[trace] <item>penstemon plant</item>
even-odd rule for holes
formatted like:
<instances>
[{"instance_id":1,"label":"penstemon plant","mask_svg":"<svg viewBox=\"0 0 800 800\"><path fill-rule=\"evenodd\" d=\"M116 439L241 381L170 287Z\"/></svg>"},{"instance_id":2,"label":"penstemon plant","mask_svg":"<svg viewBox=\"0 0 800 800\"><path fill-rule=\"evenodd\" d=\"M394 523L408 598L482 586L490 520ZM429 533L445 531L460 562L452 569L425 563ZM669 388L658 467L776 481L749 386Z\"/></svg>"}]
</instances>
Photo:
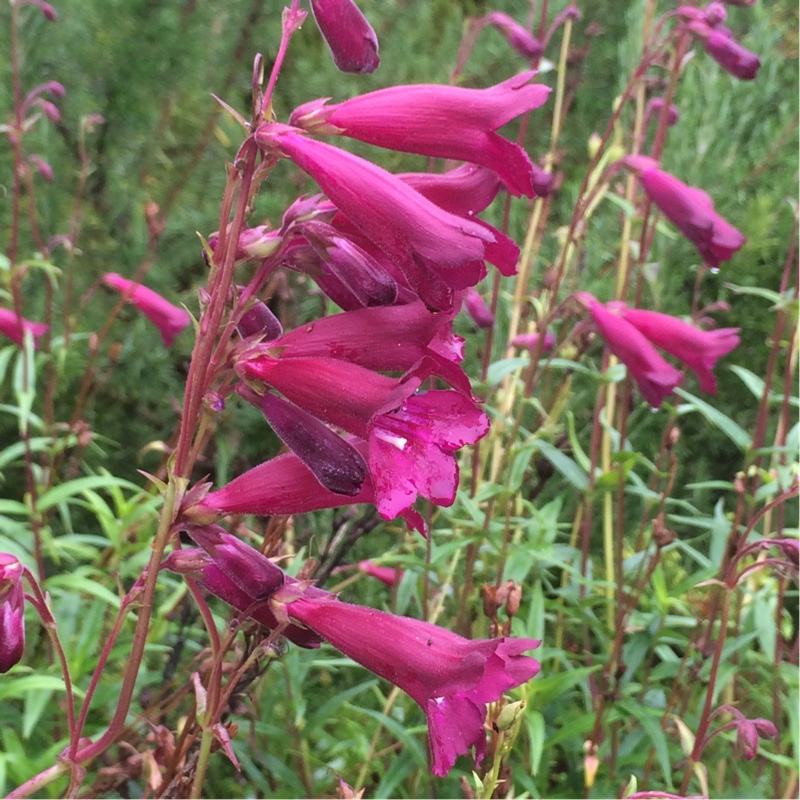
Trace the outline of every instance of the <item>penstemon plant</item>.
<instances>
[{"instance_id":1,"label":"penstemon plant","mask_svg":"<svg viewBox=\"0 0 800 800\"><path fill-rule=\"evenodd\" d=\"M284 10L274 59L254 58L249 112L217 99L244 137L227 169L217 229L200 237L205 274L194 313L167 300L144 283L154 258L146 257L132 279L107 271L95 287L114 290L120 300L90 345L66 438L58 436L54 400L75 325L71 287L81 205L73 211L64 297L64 337L53 338L58 237L45 241L38 228L33 175L53 181L53 169L25 145L36 124L60 121L61 84L52 80L22 95L18 37L25 4L54 22L56 11L39 0L11 0L13 116L5 127L14 162L6 297L0 329L13 342L2 368L19 352L14 379L26 485L24 502L9 500L3 511L30 519L30 543L0 553L0 670L14 678L25 669L25 607L39 616L64 694L63 719L53 728L45 763L27 771L9 798L51 790L69 797L108 794L129 781L150 797L209 795L223 757L253 781L257 772L233 715L259 692L257 677L282 669L288 697L271 695L275 712L317 680L295 653L331 648L395 687L382 705L372 742L360 741L363 766L355 772L353 753L319 760L338 778L338 797L362 797L371 763L401 750L434 777L409 779L408 797L434 795L436 781L463 767L459 789L466 798L595 791L597 780L628 797L711 795L708 759L718 736L749 761L770 741L774 796L792 787L782 699L792 688L774 683L768 720L743 699L745 666L732 677L725 660L738 657L751 606L773 593L772 669L797 661L797 626L784 612L797 576L797 540L789 535L786 502L799 494L789 418L796 335L795 226L779 290L769 292L777 316L765 378L741 374L760 399L751 433L681 386L697 378L702 394L717 394L717 364L741 346L740 327L717 327L710 312L730 310L721 300L701 306L704 286L746 247L746 235L716 211L711 195L662 168L679 114L675 102L693 45L737 81L757 80L761 59L738 43L721 2L673 7L657 17L655 0L643 0L638 63L618 96L604 133L592 138L589 161L563 224L556 230L556 199L564 178L562 140L574 92L567 84L580 9L566 5L549 21L548 2L541 3L538 31L500 10L466 22L450 85L420 83L377 89L337 103L326 97L300 103L282 121L275 109L282 71L309 12L295 0ZM76 479L90 438L80 424L95 395L99 347L128 303L149 319L167 349L189 328L195 338L175 427L147 489L99 473ZM113 558L120 568L129 539L142 539L113 605L90 669L77 664L53 601L52 517L76 493L95 508L100 488L115 492L116 509L97 514L118 539ZM706 526L713 538L708 558L674 532L701 512L679 494L679 418L700 414L742 449L744 461L730 484L735 509ZM339 70L367 75L380 67L378 37L353 0L311 0L310 10ZM202 621L203 633L181 687L142 688L150 653L178 607ZM688 318L657 311L657 250L676 228L700 257ZM209 476L220 428L253 412L264 418L282 449L227 479L228 469ZM295 771L271 761L267 785L274 795L324 793L302 727L285 715ZM365 574L391 588L394 611L416 575L403 564L421 567L424 591L415 617L349 601L347 585ZM614 205L621 210L611 283L584 280L593 223ZM494 29L520 61L492 86L463 87L465 69ZM289 165L314 183L312 191L289 198L276 225L258 220L259 199L272 195ZM37 262L47 278L46 323L24 318L22 281ZM314 559L315 542L297 536L295 518L328 510L335 530ZM376 148L430 158L427 172L392 172L379 165ZM279 289L290 282L323 301L319 315L287 309ZM698 562L684 599L665 598L665 575L679 575L678 555ZM550 146L537 164L523 146L527 130L551 115ZM398 689L425 714L428 752L418 753ZM484 336L482 364L458 330L462 308ZM654 450L637 444L647 406L663 426ZM375 528L401 539L406 558L382 560ZM24 202L28 204L37 259L19 258ZM155 252L165 224L158 206L147 209L148 246ZM571 720L553 707L577 685L583 694ZM43 416L32 414L38 368L46 370ZM555 747L577 737L565 781ZM691 634L677 636L667 622L676 609L690 619ZM592 386L582 429L575 429L584 377ZM375 795L388 796L412 769L402 767ZM349 551L363 539L371 557L348 565ZM314 702L335 721L349 688L339 701ZM544 750L550 750L552 775L538 784ZM158 597L165 585L179 598L168 611ZM517 142L498 131L521 117ZM526 213L521 248L510 232ZM103 120L96 116L84 121L80 140ZM351 575L335 590L322 586L341 573ZM133 717L141 699L148 732ZM496 223L497 198L505 203L502 223ZM477 619L477 586L486 620ZM491 295L477 288L490 274Z\"/></svg>"}]
</instances>

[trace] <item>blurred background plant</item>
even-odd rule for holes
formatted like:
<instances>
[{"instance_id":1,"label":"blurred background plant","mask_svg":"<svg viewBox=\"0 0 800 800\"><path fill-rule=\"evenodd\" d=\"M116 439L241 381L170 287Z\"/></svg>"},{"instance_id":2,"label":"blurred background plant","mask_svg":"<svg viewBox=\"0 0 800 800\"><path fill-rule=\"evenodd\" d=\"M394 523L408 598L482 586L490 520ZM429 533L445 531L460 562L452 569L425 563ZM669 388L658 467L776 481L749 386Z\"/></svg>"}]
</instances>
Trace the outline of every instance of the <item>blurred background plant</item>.
<instances>
[{"instance_id":1,"label":"blurred background plant","mask_svg":"<svg viewBox=\"0 0 800 800\"><path fill-rule=\"evenodd\" d=\"M309 557L345 599L424 618L476 637L507 624L515 635L542 638L542 675L515 694L527 704L510 725L494 732L481 784L464 768L436 781L427 772L423 716L415 705L334 651L290 649L244 673L230 700L226 721L241 772L216 752L204 786L206 796L331 796L338 775L367 797L490 796L611 797L641 789L735 797L796 797L798 737L798 598L791 571L778 562L738 577L751 561L793 560L776 545L754 550L739 564L742 543L797 535L796 491L798 438L796 384L797 6L788 0L729 9L728 26L763 62L756 81L737 81L691 44L689 54L668 50L655 84L669 86L671 58L684 66L673 98L681 117L667 134L663 168L713 195L717 211L748 236L747 245L715 275L702 268L695 250L668 222L660 222L646 261L636 249L643 224L619 176L606 184L592 160L611 114L642 54L643 30L672 3L581 1L581 21L567 20L545 50L539 79L559 89L562 114L553 128L554 103L538 111L523 135L527 152L553 168L557 191L534 204L495 202L486 217L525 245L527 282L489 276L478 289L494 310L495 326L484 332L463 314L455 327L467 340L467 369L494 420L491 435L463 460L464 486L452 508L435 510L429 545L364 509L246 522L270 541L282 537L295 570ZM171 3L62 0L54 26L36 6L19 6L19 76L25 89L56 80L66 91L24 137L35 189L34 226L25 208L12 225L13 147L0 148L4 193L0 265L4 308L20 299L26 318L50 322L45 348L0 347L0 550L15 555L44 581L77 696L85 692L123 596L146 565L160 502L137 470L161 475L172 444L192 345L186 332L166 351L154 326L99 283L107 271L134 277L194 312L206 271L196 234L216 230L225 171L242 134L209 93L242 110L250 106L250 66L256 51L274 59L282 4L271 0ZM576 318L554 319L557 348L552 355L507 347L511 335L541 328L568 292L579 289L611 301L625 249L637 269L634 293L644 307L683 316L715 304L718 326L740 326L742 343L718 369L718 394L701 400L692 380L657 414L650 413L588 332L571 334ZM163 576L133 711L118 745L88 767L85 796L184 796L192 759L180 750L195 716L190 674L204 671L209 655L203 626L181 580ZM526 23L527 2L362 0L381 42L381 67L369 77L335 73L319 33L309 23L293 41L273 100L278 118L317 96L347 97L398 83L450 82L468 19L499 9ZM53 645L29 609L25 659L0 681L0 789L8 791L50 766L68 741L64 685ZM220 486L280 446L259 414L243 405L222 414L202 468ZM486 29L457 77L463 85L490 86L527 66L496 30ZM272 309L288 329L332 307L306 277L288 273L274 279ZM124 622L84 726L87 736L103 729L115 705L134 626ZM292 198L312 184L282 163L251 217L275 225ZM634 113L627 106L610 136L611 161L630 151ZM344 564L364 559L404 570L391 588ZM510 580L523 586L521 606L511 619L490 589ZM427 158L385 152L379 162L394 171L427 169ZM586 174L601 187L591 214L568 233L575 208L586 200ZM538 38L567 4L541 2L531 17ZM0 107L13 118L12 64L1 63ZM11 53L9 11L0 10L0 49ZM245 622L233 660L247 656L254 634ZM510 741L515 749L498 775L495 767ZM67 784L56 782L43 791L59 797ZM221 626L232 615L212 604Z\"/></svg>"}]
</instances>

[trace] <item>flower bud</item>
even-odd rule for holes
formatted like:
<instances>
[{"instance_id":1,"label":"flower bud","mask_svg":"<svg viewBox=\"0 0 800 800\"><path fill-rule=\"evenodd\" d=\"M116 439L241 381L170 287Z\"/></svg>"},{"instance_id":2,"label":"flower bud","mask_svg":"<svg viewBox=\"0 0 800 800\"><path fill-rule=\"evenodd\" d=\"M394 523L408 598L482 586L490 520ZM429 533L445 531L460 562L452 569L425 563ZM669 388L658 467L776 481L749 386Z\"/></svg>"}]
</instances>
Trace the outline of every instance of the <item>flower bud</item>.
<instances>
[{"instance_id":1,"label":"flower bud","mask_svg":"<svg viewBox=\"0 0 800 800\"><path fill-rule=\"evenodd\" d=\"M15 556L7 553L0 553L0 673L5 673L20 661L23 655L25 635L24 626L24 596L22 582L24 567Z\"/></svg>"}]
</instances>

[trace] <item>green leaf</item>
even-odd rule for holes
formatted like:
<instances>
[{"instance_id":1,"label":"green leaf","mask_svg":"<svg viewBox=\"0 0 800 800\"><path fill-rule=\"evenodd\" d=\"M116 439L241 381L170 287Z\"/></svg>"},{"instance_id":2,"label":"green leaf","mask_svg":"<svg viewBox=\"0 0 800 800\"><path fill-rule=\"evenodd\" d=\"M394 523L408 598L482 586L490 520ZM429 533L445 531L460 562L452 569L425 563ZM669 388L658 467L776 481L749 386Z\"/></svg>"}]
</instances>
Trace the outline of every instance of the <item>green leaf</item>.
<instances>
[{"instance_id":1,"label":"green leaf","mask_svg":"<svg viewBox=\"0 0 800 800\"><path fill-rule=\"evenodd\" d=\"M46 492L39 498L38 507L41 512L58 505L64 501L86 490L107 487L114 485L128 487L131 491L140 492L140 487L129 481L109 475L92 475L65 482L54 487Z\"/></svg>"},{"instance_id":2,"label":"green leaf","mask_svg":"<svg viewBox=\"0 0 800 800\"><path fill-rule=\"evenodd\" d=\"M660 724L663 712L657 709L652 709L642 705L623 701L619 703L619 708L639 720L647 733L653 745L668 789L672 789L672 770L670 761L668 744L665 733Z\"/></svg>"},{"instance_id":3,"label":"green leaf","mask_svg":"<svg viewBox=\"0 0 800 800\"><path fill-rule=\"evenodd\" d=\"M0 700L11 698L23 698L27 692L47 690L65 692L65 685L63 679L52 675L35 674L18 677L5 677L0 685ZM78 697L84 697L85 693L78 688L73 686L73 693Z\"/></svg>"},{"instance_id":4,"label":"green leaf","mask_svg":"<svg viewBox=\"0 0 800 800\"><path fill-rule=\"evenodd\" d=\"M551 444L543 440L537 440L537 446L540 452L565 479L577 489L581 491L585 491L589 483L587 473L573 459Z\"/></svg>"},{"instance_id":5,"label":"green leaf","mask_svg":"<svg viewBox=\"0 0 800 800\"><path fill-rule=\"evenodd\" d=\"M678 416L694 411L698 411L713 425L723 432L738 447L744 451L750 447L751 437L744 429L717 409L704 401L680 388L676 388L675 394L687 401L687 405L680 405L677 409Z\"/></svg>"}]
</instances>

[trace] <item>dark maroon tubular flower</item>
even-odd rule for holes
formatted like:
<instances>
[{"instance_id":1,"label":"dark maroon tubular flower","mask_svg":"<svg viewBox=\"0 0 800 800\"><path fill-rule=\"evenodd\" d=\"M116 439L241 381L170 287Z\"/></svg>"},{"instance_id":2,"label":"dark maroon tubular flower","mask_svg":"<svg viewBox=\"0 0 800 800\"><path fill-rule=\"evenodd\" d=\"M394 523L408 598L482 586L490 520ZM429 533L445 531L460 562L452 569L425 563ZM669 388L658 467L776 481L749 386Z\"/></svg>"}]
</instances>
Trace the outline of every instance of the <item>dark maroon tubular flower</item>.
<instances>
[{"instance_id":1,"label":"dark maroon tubular flower","mask_svg":"<svg viewBox=\"0 0 800 800\"><path fill-rule=\"evenodd\" d=\"M485 750L486 736L484 727L487 703L495 702L506 692L532 679L540 669L539 662L523 653L539 646L539 640L504 638L489 640L468 640L432 624L326 598L303 596L296 599L286 592L285 611L289 618L315 631L342 653L405 691L425 712L428 724L432 772L438 776L446 776L458 757L474 748L476 764L481 762ZM277 592L273 599L280 603L283 592Z\"/></svg>"},{"instance_id":2,"label":"dark maroon tubular flower","mask_svg":"<svg viewBox=\"0 0 800 800\"><path fill-rule=\"evenodd\" d=\"M310 414L276 395L269 393L260 396L245 387L239 392L250 402L259 407L275 432L281 439L314 474L323 486L331 492L352 497L360 493L367 474L367 465L363 458L353 446Z\"/></svg>"},{"instance_id":3,"label":"dark maroon tubular flower","mask_svg":"<svg viewBox=\"0 0 800 800\"><path fill-rule=\"evenodd\" d=\"M743 47L724 31L713 29L703 39L703 44L706 51L724 70L740 80L754 80L761 65L759 57L755 54Z\"/></svg>"},{"instance_id":4,"label":"dark maroon tubular flower","mask_svg":"<svg viewBox=\"0 0 800 800\"><path fill-rule=\"evenodd\" d=\"M629 322L587 293L581 293L575 296L588 308L599 331L611 352L623 362L636 382L645 400L654 408L659 408L663 402L683 380L682 374L665 360L655 349L648 339Z\"/></svg>"},{"instance_id":5,"label":"dark maroon tubular flower","mask_svg":"<svg viewBox=\"0 0 800 800\"><path fill-rule=\"evenodd\" d=\"M327 267L364 307L384 306L391 305L396 301L398 292L397 284L382 266L364 250L333 227L325 223L317 221L311 221L297 225L299 230Z\"/></svg>"},{"instance_id":6,"label":"dark maroon tubular flower","mask_svg":"<svg viewBox=\"0 0 800 800\"><path fill-rule=\"evenodd\" d=\"M291 579L257 550L244 544L233 537L226 541L221 539L218 533L198 527L189 530L191 536L204 544L204 549L184 548L172 552L164 561L162 567L176 573L194 576L202 588L258 622L273 632L281 625L267 603L268 596L286 581ZM280 633L298 646L310 649L318 648L323 639L311 630L298 625L287 624ZM210 526L218 531L229 535L216 526ZM270 567L278 571L276 575L271 572Z\"/></svg>"},{"instance_id":7,"label":"dark maroon tubular flower","mask_svg":"<svg viewBox=\"0 0 800 800\"><path fill-rule=\"evenodd\" d=\"M12 310L8 309L0 309L0 333L15 342L18 346L22 347L26 331L30 331L33 338L34 349L38 347L39 340L49 329L48 325L31 321L20 317Z\"/></svg>"},{"instance_id":8,"label":"dark maroon tubular flower","mask_svg":"<svg viewBox=\"0 0 800 800\"><path fill-rule=\"evenodd\" d=\"M352 73L372 73L379 66L378 41L373 29L353 0L311 0L312 14L329 48L336 66L340 71Z\"/></svg>"},{"instance_id":9,"label":"dark maroon tubular flower","mask_svg":"<svg viewBox=\"0 0 800 800\"><path fill-rule=\"evenodd\" d=\"M638 173L644 189L652 201L661 211L697 248L706 264L716 269L722 262L728 260L743 246L746 240L743 234L715 212L712 198L700 189L688 186L672 175L657 168L657 162L647 157L631 156L623 161Z\"/></svg>"},{"instance_id":10,"label":"dark maroon tubular flower","mask_svg":"<svg viewBox=\"0 0 800 800\"><path fill-rule=\"evenodd\" d=\"M501 32L511 46L521 55L530 61L538 60L543 53L544 48L541 42L511 17L503 12L496 11L490 13L483 18L482 22L487 25L491 25Z\"/></svg>"},{"instance_id":11,"label":"dark maroon tubular flower","mask_svg":"<svg viewBox=\"0 0 800 800\"><path fill-rule=\"evenodd\" d=\"M739 344L739 328L728 328L704 331L672 316L651 311L621 307L619 312L623 319L630 323L653 344L679 359L697 374L699 379L701 390L714 395L717 388L716 379L712 371L718 359L734 350Z\"/></svg>"},{"instance_id":12,"label":"dark maroon tubular flower","mask_svg":"<svg viewBox=\"0 0 800 800\"><path fill-rule=\"evenodd\" d=\"M477 89L427 84L395 86L355 97L335 105L325 105L325 101L316 100L297 108L290 117L290 124L317 134L340 134L371 144L395 150L480 164L494 171L503 181L512 195L533 197L532 162L520 146L500 136L495 131L519 115L543 105L551 91L548 86L530 83L536 72L528 71L487 89Z\"/></svg>"},{"instance_id":13,"label":"dark maroon tubular flower","mask_svg":"<svg viewBox=\"0 0 800 800\"><path fill-rule=\"evenodd\" d=\"M15 556L7 553L0 553L0 673L5 673L20 661L23 655L25 640L24 617L24 593L22 584L23 566Z\"/></svg>"},{"instance_id":14,"label":"dark maroon tubular flower","mask_svg":"<svg viewBox=\"0 0 800 800\"><path fill-rule=\"evenodd\" d=\"M275 339L281 335L283 331L282 325L265 303L259 301L244 313L236 327L242 337L261 336L263 340L268 341Z\"/></svg>"}]
</instances>

